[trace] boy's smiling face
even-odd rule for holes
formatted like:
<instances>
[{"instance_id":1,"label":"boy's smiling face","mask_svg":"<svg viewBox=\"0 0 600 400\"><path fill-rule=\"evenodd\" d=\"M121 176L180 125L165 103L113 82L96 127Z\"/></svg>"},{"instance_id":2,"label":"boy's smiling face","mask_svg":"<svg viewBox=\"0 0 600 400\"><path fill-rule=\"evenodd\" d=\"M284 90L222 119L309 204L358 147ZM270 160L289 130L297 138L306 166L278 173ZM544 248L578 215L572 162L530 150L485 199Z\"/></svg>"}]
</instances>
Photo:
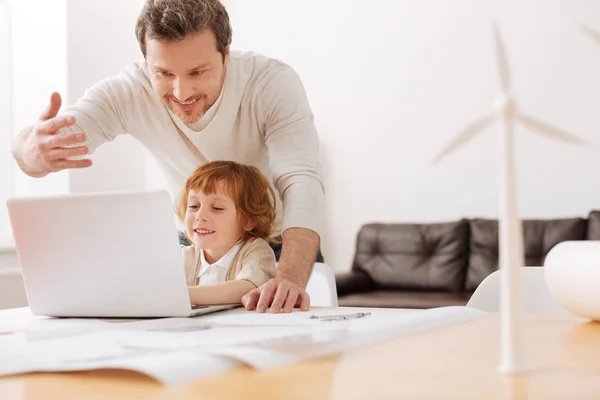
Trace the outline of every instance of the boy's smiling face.
<instances>
[{"instance_id":1,"label":"boy's smiling face","mask_svg":"<svg viewBox=\"0 0 600 400\"><path fill-rule=\"evenodd\" d=\"M237 211L235 204L225 189L224 184L220 183L217 187L215 193L208 194L198 190L191 189L188 193L186 214L184 220L186 234L196 247L204 250L205 258L209 263L213 263L225 255L230 248L243 237L244 231L240 216Z\"/></svg>"}]
</instances>

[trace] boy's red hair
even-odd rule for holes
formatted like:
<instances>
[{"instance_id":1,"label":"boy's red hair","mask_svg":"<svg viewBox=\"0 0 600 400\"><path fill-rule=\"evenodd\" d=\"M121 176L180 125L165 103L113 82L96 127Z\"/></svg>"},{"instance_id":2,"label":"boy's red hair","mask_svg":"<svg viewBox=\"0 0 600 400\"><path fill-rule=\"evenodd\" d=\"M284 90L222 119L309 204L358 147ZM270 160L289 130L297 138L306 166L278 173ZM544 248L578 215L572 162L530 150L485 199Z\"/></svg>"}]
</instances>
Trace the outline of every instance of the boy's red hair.
<instances>
[{"instance_id":1,"label":"boy's red hair","mask_svg":"<svg viewBox=\"0 0 600 400\"><path fill-rule=\"evenodd\" d=\"M180 220L184 220L187 208L187 202L190 190L199 190L207 194L214 194L219 184L223 183L228 196L232 199L240 216L242 226L254 226L250 231L245 231L242 240L246 241L252 238L261 238L269 242L276 216L276 203L275 194L266 177L258 168L230 161L212 161L198 168L187 180L175 203L175 211Z\"/></svg>"}]
</instances>

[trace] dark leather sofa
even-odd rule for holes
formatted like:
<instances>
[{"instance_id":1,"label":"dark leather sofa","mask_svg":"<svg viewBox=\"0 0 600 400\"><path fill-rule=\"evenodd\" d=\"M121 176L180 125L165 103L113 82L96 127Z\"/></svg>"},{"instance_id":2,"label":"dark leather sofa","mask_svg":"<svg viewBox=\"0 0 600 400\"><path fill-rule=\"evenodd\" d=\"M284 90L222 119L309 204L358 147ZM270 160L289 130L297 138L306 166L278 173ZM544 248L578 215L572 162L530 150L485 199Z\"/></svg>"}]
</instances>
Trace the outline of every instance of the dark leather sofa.
<instances>
[{"instance_id":1,"label":"dark leather sofa","mask_svg":"<svg viewBox=\"0 0 600 400\"><path fill-rule=\"evenodd\" d=\"M357 236L355 254L350 273L336 273L336 283L340 306L406 308L428 308L452 305L465 305L481 281L498 268L498 221L490 219L462 219L455 222L390 224L374 223L363 225ZM525 266L542 266L546 255L551 248L560 242L570 240L600 240L600 211L591 211L586 218L576 218L523 220Z\"/></svg>"}]
</instances>

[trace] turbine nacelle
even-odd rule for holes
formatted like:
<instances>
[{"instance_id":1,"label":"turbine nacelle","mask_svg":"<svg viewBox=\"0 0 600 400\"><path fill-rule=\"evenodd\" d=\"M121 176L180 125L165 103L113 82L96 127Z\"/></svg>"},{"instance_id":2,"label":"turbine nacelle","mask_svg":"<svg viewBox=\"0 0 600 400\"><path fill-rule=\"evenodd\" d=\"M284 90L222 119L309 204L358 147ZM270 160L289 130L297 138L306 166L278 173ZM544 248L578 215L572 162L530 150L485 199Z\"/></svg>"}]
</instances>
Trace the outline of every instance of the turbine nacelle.
<instances>
[{"instance_id":1,"label":"turbine nacelle","mask_svg":"<svg viewBox=\"0 0 600 400\"><path fill-rule=\"evenodd\" d=\"M494 104L493 109L497 115L512 120L516 118L517 112L517 105L516 101L513 96L509 93L503 93L497 100Z\"/></svg>"}]
</instances>

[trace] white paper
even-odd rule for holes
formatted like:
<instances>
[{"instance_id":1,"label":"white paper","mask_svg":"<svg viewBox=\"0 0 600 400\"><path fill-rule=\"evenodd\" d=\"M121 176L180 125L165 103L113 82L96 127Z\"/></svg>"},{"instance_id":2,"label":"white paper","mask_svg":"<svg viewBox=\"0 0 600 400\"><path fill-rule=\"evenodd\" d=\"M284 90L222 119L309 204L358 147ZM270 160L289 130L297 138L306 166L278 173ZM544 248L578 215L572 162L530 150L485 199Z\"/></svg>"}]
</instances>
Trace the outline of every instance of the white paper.
<instances>
[{"instance_id":1,"label":"white paper","mask_svg":"<svg viewBox=\"0 0 600 400\"><path fill-rule=\"evenodd\" d=\"M76 361L72 359L68 362L48 364L36 370L52 372L59 371L78 371L100 369L120 369L138 372L146 375L166 385L171 384L190 382L196 379L227 371L242 365L241 362L226 357L207 354L203 351L186 349L175 351L154 351L132 350L121 356L111 356L82 359Z\"/></svg>"},{"instance_id":2,"label":"white paper","mask_svg":"<svg viewBox=\"0 0 600 400\"><path fill-rule=\"evenodd\" d=\"M286 338L308 337L325 331L329 332L337 328L330 326L304 327L300 326L290 327L281 326L273 327L218 327L208 328L195 331L191 330L181 331L182 329L165 331L119 331L111 332L120 346L135 349L148 349L155 350L178 349L201 347L213 348L218 347L227 347L245 344L259 345Z\"/></svg>"},{"instance_id":3,"label":"white paper","mask_svg":"<svg viewBox=\"0 0 600 400\"><path fill-rule=\"evenodd\" d=\"M232 310L226 313L222 313L203 317L202 321L207 324L227 326L320 326L325 323L317 319L310 319L313 316L349 315L357 313L369 312L376 317L370 318L380 318L387 319L388 316L418 312L421 310L405 309L380 309L352 307L335 308L323 307L314 307L307 311L302 311L295 309L290 313L284 313L274 314L269 311L265 313L248 312L243 309Z\"/></svg>"},{"instance_id":4,"label":"white paper","mask_svg":"<svg viewBox=\"0 0 600 400\"><path fill-rule=\"evenodd\" d=\"M35 365L33 361L28 356L26 352L27 342L26 338L21 335L8 335L0 334L0 375L15 374L31 371Z\"/></svg>"},{"instance_id":5,"label":"white paper","mask_svg":"<svg viewBox=\"0 0 600 400\"><path fill-rule=\"evenodd\" d=\"M447 307L438 309L426 310L315 308L308 312L297 311L279 314L249 312L239 309L193 318L170 318L113 323L106 321L57 319L42 322L49 329L43 329L41 324L23 323L26 329L14 334L0 335L0 351L8 356L2 358L0 375L41 371L73 371L109 368L127 369L143 373L166 384L184 382L231 369L245 363L259 369L273 368L328 354L336 353L361 346L471 320L485 314L480 311L464 307ZM357 312L371 312L363 318L327 322L310 316L341 315L353 314ZM4 316L0 311L0 322Z\"/></svg>"},{"instance_id":6,"label":"white paper","mask_svg":"<svg viewBox=\"0 0 600 400\"><path fill-rule=\"evenodd\" d=\"M192 351L184 350L162 353L153 353L132 357L117 361L108 361L96 364L96 368L116 368L130 370L142 373L154 378L164 384L172 384L189 382L199 378L208 376L227 371L242 366L241 362L226 357L207 354L203 351Z\"/></svg>"},{"instance_id":7,"label":"white paper","mask_svg":"<svg viewBox=\"0 0 600 400\"><path fill-rule=\"evenodd\" d=\"M76 371L109 368L130 370L145 374L164 384L171 384L189 381L238 367L241 363L224 356L209 355L204 351L187 348L176 351L170 351L163 349L146 349L123 346L123 337L130 337L136 331L120 330L103 330L98 332L60 338L52 338L41 340L29 340L25 333L0 336L0 352L2 356L0 366L0 375L7 375L30 372Z\"/></svg>"},{"instance_id":8,"label":"white paper","mask_svg":"<svg viewBox=\"0 0 600 400\"><path fill-rule=\"evenodd\" d=\"M89 332L93 332L116 325L130 322L132 320L118 319L114 320L110 319L74 318L63 318L45 317L33 315L27 307L14 309L0 310L0 335L7 335L13 333L25 333L32 339L39 339L55 337L61 337Z\"/></svg>"},{"instance_id":9,"label":"white paper","mask_svg":"<svg viewBox=\"0 0 600 400\"><path fill-rule=\"evenodd\" d=\"M270 346L239 346L212 350L211 353L217 355L225 355L243 362L261 370L277 368L297 363L304 360L342 352L359 347L432 330L473 320L487 314L485 312L465 307L443 307L411 313L375 313L371 316L360 319L335 323L346 326L347 333L318 343L289 341Z\"/></svg>"},{"instance_id":10,"label":"white paper","mask_svg":"<svg viewBox=\"0 0 600 400\"><path fill-rule=\"evenodd\" d=\"M25 329L11 335L1 335L0 347L11 348L10 358L6 357L0 372L5 375L25 372L46 371L73 371L103 368L116 368L132 370L146 374L166 384L195 379L239 366L240 362L225 356L208 355L206 348L224 347L242 344L258 345L293 340L306 340L317 337L316 331L331 331L331 326L304 327L290 326L244 326L213 323L202 318L169 318L149 320L126 321L115 325L102 320L92 320L44 319L42 324L48 329L42 329L41 323L33 330L31 321L38 318L24 314L20 324Z\"/></svg>"},{"instance_id":11,"label":"white paper","mask_svg":"<svg viewBox=\"0 0 600 400\"><path fill-rule=\"evenodd\" d=\"M41 340L30 340L27 350L42 365L46 365L54 363L67 364L71 362L94 361L127 356L130 350L122 346L115 338L114 334L110 332L101 331L99 332L82 334L74 336Z\"/></svg>"}]
</instances>

